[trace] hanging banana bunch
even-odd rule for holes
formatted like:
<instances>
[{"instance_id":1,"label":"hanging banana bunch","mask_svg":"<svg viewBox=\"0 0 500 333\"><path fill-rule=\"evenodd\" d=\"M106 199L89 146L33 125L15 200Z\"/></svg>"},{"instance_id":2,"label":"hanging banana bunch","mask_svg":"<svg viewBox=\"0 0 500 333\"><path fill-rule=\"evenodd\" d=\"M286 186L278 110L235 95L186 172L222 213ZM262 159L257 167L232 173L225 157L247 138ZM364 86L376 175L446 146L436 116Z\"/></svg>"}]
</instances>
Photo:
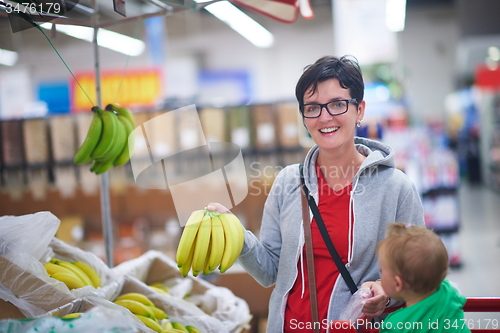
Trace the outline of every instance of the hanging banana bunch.
<instances>
[{"instance_id":1,"label":"hanging banana bunch","mask_svg":"<svg viewBox=\"0 0 500 333\"><path fill-rule=\"evenodd\" d=\"M239 256L242 250L244 242L244 229L241 223L237 217L231 213L223 214L205 209L193 212L189 218L184 229L177 249L176 258L177 264L182 275L187 276L190 270L195 277L201 272L205 275L211 274L217 267L222 274L232 266Z\"/></svg>"},{"instance_id":2,"label":"hanging banana bunch","mask_svg":"<svg viewBox=\"0 0 500 333\"><path fill-rule=\"evenodd\" d=\"M134 146L134 138L133 131L135 128L135 122L132 112L126 108L120 107L113 104L108 104L104 110L95 105L92 109L94 115L85 139L74 156L74 164L83 164L92 162L91 171L99 175L107 171L112 167L122 165L129 161L131 152Z\"/></svg>"}]
</instances>

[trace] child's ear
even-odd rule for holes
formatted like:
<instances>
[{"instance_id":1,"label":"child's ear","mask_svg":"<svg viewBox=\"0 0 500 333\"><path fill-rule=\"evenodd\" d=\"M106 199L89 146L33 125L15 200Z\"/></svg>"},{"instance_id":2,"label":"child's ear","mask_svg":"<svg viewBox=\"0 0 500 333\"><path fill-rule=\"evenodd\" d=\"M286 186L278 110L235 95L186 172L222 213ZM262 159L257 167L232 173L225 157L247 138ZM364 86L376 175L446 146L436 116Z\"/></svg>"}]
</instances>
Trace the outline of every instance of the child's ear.
<instances>
[{"instance_id":1,"label":"child's ear","mask_svg":"<svg viewBox=\"0 0 500 333\"><path fill-rule=\"evenodd\" d=\"M403 289L404 285L404 281L403 280L399 275L395 275L394 277L395 281L395 288L396 292L400 293Z\"/></svg>"}]
</instances>

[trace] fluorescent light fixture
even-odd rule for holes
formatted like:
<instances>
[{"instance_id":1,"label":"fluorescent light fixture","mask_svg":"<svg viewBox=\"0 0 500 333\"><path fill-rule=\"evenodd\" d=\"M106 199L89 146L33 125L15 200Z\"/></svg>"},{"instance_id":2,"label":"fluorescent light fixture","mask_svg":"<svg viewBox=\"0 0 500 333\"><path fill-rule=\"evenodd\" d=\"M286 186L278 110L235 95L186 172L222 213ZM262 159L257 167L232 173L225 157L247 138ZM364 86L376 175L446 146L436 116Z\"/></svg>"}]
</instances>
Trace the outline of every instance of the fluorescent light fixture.
<instances>
[{"instance_id":1,"label":"fluorescent light fixture","mask_svg":"<svg viewBox=\"0 0 500 333\"><path fill-rule=\"evenodd\" d=\"M488 57L492 59L494 61L500 61L500 50L499 48L494 46L490 46L488 49Z\"/></svg>"},{"instance_id":2,"label":"fluorescent light fixture","mask_svg":"<svg viewBox=\"0 0 500 333\"><path fill-rule=\"evenodd\" d=\"M13 66L14 66L18 59L18 53L16 52L3 49L0 49L0 65Z\"/></svg>"},{"instance_id":3,"label":"fluorescent light fixture","mask_svg":"<svg viewBox=\"0 0 500 333\"><path fill-rule=\"evenodd\" d=\"M403 31L405 26L406 6L406 0L386 0L386 25L389 30L393 32L398 32Z\"/></svg>"},{"instance_id":4,"label":"fluorescent light fixture","mask_svg":"<svg viewBox=\"0 0 500 333\"><path fill-rule=\"evenodd\" d=\"M272 34L258 23L228 1L224 0L210 4L204 8L213 15L230 26L234 30L240 34L256 46L258 47L265 48L271 47L274 41L274 38Z\"/></svg>"},{"instance_id":5,"label":"fluorescent light fixture","mask_svg":"<svg viewBox=\"0 0 500 333\"><path fill-rule=\"evenodd\" d=\"M135 56L142 54L145 48L145 44L143 41L121 34L108 30L100 28L98 31L97 40L99 46L103 47L122 53L126 55ZM90 42L93 42L94 29L90 27L71 25L56 25L56 30L67 35ZM52 29L52 23L45 23L40 25L43 28L48 29Z\"/></svg>"}]
</instances>

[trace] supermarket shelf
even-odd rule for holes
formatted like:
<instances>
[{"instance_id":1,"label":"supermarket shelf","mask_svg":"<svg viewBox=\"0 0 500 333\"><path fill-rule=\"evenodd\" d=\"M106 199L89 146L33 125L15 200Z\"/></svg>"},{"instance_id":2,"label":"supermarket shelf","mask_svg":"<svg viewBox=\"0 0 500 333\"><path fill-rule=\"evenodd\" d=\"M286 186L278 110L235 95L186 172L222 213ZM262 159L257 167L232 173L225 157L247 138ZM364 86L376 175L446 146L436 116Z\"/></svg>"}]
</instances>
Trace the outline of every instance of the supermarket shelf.
<instances>
[{"instance_id":1,"label":"supermarket shelf","mask_svg":"<svg viewBox=\"0 0 500 333\"><path fill-rule=\"evenodd\" d=\"M451 187L439 187L430 189L426 191L421 194L423 196L429 196L450 195L456 195L458 191L458 183L457 186Z\"/></svg>"}]
</instances>

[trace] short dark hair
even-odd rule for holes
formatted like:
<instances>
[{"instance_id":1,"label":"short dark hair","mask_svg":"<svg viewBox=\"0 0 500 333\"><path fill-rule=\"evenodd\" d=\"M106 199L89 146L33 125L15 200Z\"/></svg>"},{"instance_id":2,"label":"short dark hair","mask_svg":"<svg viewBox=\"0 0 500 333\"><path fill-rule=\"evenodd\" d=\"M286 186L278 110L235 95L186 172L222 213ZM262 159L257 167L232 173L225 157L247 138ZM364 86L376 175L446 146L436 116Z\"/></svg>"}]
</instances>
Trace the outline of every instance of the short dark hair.
<instances>
[{"instance_id":1,"label":"short dark hair","mask_svg":"<svg viewBox=\"0 0 500 333\"><path fill-rule=\"evenodd\" d=\"M357 61L354 57L348 56L343 56L339 58L332 56L325 56L317 60L314 64L306 66L303 73L297 83L295 92L297 100L301 107L304 103L304 94L310 90L313 95L316 92L318 83L331 79L338 79L341 87L349 90L351 97L356 99L358 103L363 100L364 92L364 84L361 70Z\"/></svg>"}]
</instances>

